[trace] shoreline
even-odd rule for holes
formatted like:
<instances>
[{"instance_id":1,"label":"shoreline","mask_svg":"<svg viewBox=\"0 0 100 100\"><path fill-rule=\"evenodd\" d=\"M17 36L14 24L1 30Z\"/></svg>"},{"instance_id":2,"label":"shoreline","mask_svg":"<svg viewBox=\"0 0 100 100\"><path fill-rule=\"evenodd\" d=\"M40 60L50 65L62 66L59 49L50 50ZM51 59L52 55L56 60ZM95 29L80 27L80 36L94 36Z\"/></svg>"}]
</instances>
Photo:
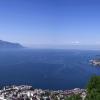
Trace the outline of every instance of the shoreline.
<instances>
[{"instance_id":1,"label":"shoreline","mask_svg":"<svg viewBox=\"0 0 100 100\"><path fill-rule=\"evenodd\" d=\"M18 86L13 85L11 86L6 86L2 89L0 91L0 99L3 100L8 100L10 98L11 100L15 99L13 100L17 100L18 98L22 98L23 95L23 99L24 98L29 98L29 100L34 100L34 99L31 98L35 98L35 100L40 100L41 100L42 97L43 99L44 100L52 100L51 97L52 99L54 95L55 96L59 99L67 97L74 95L81 95L79 96L83 98L87 96L86 95L87 90L85 89L76 88L74 89L68 90L62 91L64 90L58 90L54 91L56 90L52 90L46 89L47 90L40 89L36 89L31 86L26 85L22 85ZM26 100L28 99L25 99Z\"/></svg>"}]
</instances>

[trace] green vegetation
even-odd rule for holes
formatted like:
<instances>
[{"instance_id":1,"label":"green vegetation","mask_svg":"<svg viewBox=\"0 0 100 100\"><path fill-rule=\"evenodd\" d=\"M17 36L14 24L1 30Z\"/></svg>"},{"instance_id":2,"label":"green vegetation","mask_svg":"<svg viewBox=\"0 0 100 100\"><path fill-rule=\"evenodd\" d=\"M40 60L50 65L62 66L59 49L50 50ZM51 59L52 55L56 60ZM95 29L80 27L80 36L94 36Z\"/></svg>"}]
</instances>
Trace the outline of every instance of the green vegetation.
<instances>
[{"instance_id":1,"label":"green vegetation","mask_svg":"<svg viewBox=\"0 0 100 100\"><path fill-rule=\"evenodd\" d=\"M100 100L100 76L98 76L94 75L94 77L93 75L89 82L87 86L87 95L85 99L86 100ZM63 100L81 100L83 99L79 96L81 95L72 95L74 96L67 97Z\"/></svg>"},{"instance_id":2,"label":"green vegetation","mask_svg":"<svg viewBox=\"0 0 100 100\"><path fill-rule=\"evenodd\" d=\"M70 97L67 97L63 100L81 100L83 99L79 96L81 95L74 95Z\"/></svg>"},{"instance_id":3,"label":"green vegetation","mask_svg":"<svg viewBox=\"0 0 100 100\"><path fill-rule=\"evenodd\" d=\"M100 100L100 76L93 76L90 80L87 86L87 96L85 100Z\"/></svg>"}]
</instances>

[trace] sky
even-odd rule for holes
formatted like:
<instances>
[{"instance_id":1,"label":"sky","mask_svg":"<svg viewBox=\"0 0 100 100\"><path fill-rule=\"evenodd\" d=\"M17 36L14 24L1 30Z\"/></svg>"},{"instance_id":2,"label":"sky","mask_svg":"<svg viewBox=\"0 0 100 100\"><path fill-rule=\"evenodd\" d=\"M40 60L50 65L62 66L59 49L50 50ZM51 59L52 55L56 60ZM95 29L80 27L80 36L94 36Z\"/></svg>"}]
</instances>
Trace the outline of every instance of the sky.
<instances>
[{"instance_id":1,"label":"sky","mask_svg":"<svg viewBox=\"0 0 100 100\"><path fill-rule=\"evenodd\" d=\"M68 45L100 45L100 0L0 0L0 39L3 40L13 42L18 42L26 46L31 46L29 47L36 46L40 46L45 45L43 46Z\"/></svg>"}]
</instances>

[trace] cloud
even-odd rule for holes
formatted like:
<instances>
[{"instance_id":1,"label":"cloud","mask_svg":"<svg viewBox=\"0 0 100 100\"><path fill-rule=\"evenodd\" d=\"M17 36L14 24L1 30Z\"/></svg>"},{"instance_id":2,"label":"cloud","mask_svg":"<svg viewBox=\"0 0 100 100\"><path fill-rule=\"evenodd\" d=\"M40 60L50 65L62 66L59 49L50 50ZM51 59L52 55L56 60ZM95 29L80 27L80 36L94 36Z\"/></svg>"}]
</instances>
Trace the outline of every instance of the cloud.
<instances>
[{"instance_id":1,"label":"cloud","mask_svg":"<svg viewBox=\"0 0 100 100\"><path fill-rule=\"evenodd\" d=\"M78 41L77 41L70 42L74 45L79 45L81 43Z\"/></svg>"},{"instance_id":2,"label":"cloud","mask_svg":"<svg viewBox=\"0 0 100 100\"><path fill-rule=\"evenodd\" d=\"M97 42L94 44L99 45L100 45L100 42Z\"/></svg>"}]
</instances>

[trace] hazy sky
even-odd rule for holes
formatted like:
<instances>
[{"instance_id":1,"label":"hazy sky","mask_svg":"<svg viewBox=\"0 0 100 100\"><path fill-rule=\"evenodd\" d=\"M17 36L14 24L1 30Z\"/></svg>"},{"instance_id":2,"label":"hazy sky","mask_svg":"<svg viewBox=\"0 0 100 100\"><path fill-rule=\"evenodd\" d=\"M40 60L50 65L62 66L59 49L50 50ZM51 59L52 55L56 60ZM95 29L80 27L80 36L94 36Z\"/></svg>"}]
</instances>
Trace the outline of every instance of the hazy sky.
<instances>
[{"instance_id":1,"label":"hazy sky","mask_svg":"<svg viewBox=\"0 0 100 100\"><path fill-rule=\"evenodd\" d=\"M75 44L86 45L90 44L91 45L100 44L100 0L0 0L0 39L13 42L17 42L21 43L25 45L35 45L39 44L48 45L58 45Z\"/></svg>"}]
</instances>

